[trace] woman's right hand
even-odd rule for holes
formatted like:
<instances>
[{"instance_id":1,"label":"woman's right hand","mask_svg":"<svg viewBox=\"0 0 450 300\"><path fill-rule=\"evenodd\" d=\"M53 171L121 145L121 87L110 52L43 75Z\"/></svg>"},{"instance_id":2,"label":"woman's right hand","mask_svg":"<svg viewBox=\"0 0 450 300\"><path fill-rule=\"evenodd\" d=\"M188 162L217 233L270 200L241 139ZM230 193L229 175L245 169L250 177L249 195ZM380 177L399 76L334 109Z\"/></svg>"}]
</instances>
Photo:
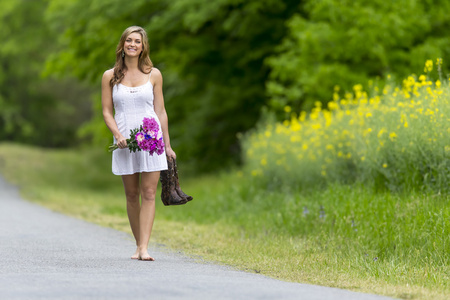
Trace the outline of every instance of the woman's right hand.
<instances>
[{"instance_id":1,"label":"woman's right hand","mask_svg":"<svg viewBox=\"0 0 450 300\"><path fill-rule=\"evenodd\" d=\"M117 143L116 143L119 149L123 149L127 147L127 142L126 138L122 135L120 135L120 136L116 138Z\"/></svg>"}]
</instances>

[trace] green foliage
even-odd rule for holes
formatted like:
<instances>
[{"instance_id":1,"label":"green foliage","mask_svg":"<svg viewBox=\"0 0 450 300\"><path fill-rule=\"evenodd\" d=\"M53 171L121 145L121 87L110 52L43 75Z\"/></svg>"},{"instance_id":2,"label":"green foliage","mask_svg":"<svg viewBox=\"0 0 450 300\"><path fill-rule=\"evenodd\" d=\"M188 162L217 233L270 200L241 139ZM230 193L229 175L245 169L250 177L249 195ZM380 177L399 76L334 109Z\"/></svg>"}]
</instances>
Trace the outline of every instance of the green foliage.
<instances>
[{"instance_id":1,"label":"green foliage","mask_svg":"<svg viewBox=\"0 0 450 300\"><path fill-rule=\"evenodd\" d=\"M270 120L243 139L247 174L253 176L258 184L275 188L287 188L293 190L313 188L335 182L351 184L355 182L361 182L376 189L388 189L392 191L420 190L448 194L450 185L450 105L449 101L450 89L446 81L443 85L439 80L434 83L422 74L419 78L411 76L404 80L402 88L387 85L383 89L373 88L381 94L370 97L359 84L354 87L354 93L347 93L345 98L341 98L335 93L334 100L328 103L328 109L323 109L319 101L308 117L304 111L298 117L292 114L291 119L280 122ZM433 63L428 60L426 70L431 70ZM286 106L286 111L292 109Z\"/></svg>"},{"instance_id":2,"label":"green foliage","mask_svg":"<svg viewBox=\"0 0 450 300\"><path fill-rule=\"evenodd\" d=\"M314 101L328 102L331 98L333 86L338 85L347 91L351 90L352 85L359 82L367 82L371 79L385 78L387 74L391 74L396 78L402 78L412 72L417 73L422 71L422 63L427 59L440 57L450 60L450 39L446 29L450 24L450 15L446 13L450 7L449 1L404 0L398 1L367 1L361 0L353 1L329 0L313 1L304 1L301 12L294 15L288 22L289 32L278 49L278 54L268 58L267 62L271 69L270 79L267 84L267 89L271 99L270 108L279 113L286 104L296 109L312 109Z\"/></svg>"},{"instance_id":3,"label":"green foliage","mask_svg":"<svg viewBox=\"0 0 450 300\"><path fill-rule=\"evenodd\" d=\"M0 38L3 44L0 48L0 64L1 68L0 77L0 140L10 140L44 146L68 146L76 143L75 132L80 123L89 118L88 101L84 101L88 96L87 88L79 84L70 77L64 80L57 81L51 78L43 79L40 75L45 65L45 59L49 53L58 47L57 37L51 35L42 17L47 5L48 1L32 1L18 0L14 1L0 0L0 23L1 21Z\"/></svg>"},{"instance_id":4,"label":"green foliage","mask_svg":"<svg viewBox=\"0 0 450 300\"><path fill-rule=\"evenodd\" d=\"M103 121L100 102L100 79L103 72L113 66L115 56L114 51L121 34L126 27L136 24L146 28L149 34L152 60L164 75L164 91L169 120L172 145L182 160L189 160L196 170L212 170L240 161L240 145L236 135L254 127L261 115L261 108L267 108L282 118L284 106L289 105L295 110L312 108L314 101L329 102L334 84L348 92L354 82L383 82L386 74L391 72L394 80L412 72L419 73L424 59L440 57L449 58L450 40L446 31L450 24L449 3L443 0L357 1L322 0L318 1L270 0L135 0L125 4L119 0L94 0L90 1L60 0L11 1L1 0L1 36L4 41L0 50L0 111L1 139L22 140L40 145L61 146L73 145L83 139L105 148L112 138ZM89 97L89 90L77 81L88 82L97 92Z\"/></svg>"}]
</instances>

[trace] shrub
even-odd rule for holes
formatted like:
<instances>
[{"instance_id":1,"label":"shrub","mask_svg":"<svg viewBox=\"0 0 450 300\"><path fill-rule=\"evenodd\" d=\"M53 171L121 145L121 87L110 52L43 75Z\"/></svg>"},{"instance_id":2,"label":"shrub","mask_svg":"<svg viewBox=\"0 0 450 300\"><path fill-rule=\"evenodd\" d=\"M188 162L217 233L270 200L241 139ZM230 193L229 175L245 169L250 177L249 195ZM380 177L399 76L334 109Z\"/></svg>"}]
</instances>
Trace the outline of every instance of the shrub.
<instances>
[{"instance_id":1,"label":"shrub","mask_svg":"<svg viewBox=\"0 0 450 300\"><path fill-rule=\"evenodd\" d=\"M268 121L242 139L246 169L257 181L272 186L295 188L313 186L334 182L349 183L360 182L371 185L377 189L382 188L396 191L409 189L432 190L439 192L448 192L450 184L450 107L450 90L447 80L430 80L429 75L433 68L433 61L427 61L425 68L426 75L412 75L403 80L403 87L395 87L388 84L381 88L375 86L370 96L360 85L355 85L351 93L347 92L342 98L339 93L339 87L335 87L334 99L328 103L328 108L323 108L321 102L316 102L316 106L309 115L302 111L299 116L288 106L284 110L291 117L283 122ZM438 59L436 66L440 69L442 60Z\"/></svg>"}]
</instances>

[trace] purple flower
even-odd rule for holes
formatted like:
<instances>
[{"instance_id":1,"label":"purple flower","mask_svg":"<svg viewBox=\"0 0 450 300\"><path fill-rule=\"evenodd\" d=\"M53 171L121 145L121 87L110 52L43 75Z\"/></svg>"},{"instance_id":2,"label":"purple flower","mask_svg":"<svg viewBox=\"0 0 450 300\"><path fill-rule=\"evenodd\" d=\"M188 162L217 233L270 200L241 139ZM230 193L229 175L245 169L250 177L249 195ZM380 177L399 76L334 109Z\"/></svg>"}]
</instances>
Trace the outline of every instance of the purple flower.
<instances>
[{"instance_id":1,"label":"purple flower","mask_svg":"<svg viewBox=\"0 0 450 300\"><path fill-rule=\"evenodd\" d=\"M157 154L160 155L163 153L164 153L164 146L165 146L162 138L161 138L157 140L157 145L158 143L157 150Z\"/></svg>"},{"instance_id":2,"label":"purple flower","mask_svg":"<svg viewBox=\"0 0 450 300\"><path fill-rule=\"evenodd\" d=\"M159 126L155 119L153 118L144 118L143 123L143 128L146 133L150 132L148 131L158 132L159 130Z\"/></svg>"}]
</instances>

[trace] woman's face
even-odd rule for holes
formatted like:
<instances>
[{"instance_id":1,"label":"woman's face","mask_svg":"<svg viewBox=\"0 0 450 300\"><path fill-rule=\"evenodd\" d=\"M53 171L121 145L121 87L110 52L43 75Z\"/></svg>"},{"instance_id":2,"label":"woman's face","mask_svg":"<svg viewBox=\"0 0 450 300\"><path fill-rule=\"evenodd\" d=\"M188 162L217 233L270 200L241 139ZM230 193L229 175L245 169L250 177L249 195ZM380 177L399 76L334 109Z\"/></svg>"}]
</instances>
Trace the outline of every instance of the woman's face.
<instances>
[{"instance_id":1,"label":"woman's face","mask_svg":"<svg viewBox=\"0 0 450 300\"><path fill-rule=\"evenodd\" d=\"M126 39L124 45L124 50L125 54L132 57L137 56L139 56L143 49L142 48L142 38L140 34L136 32L132 32Z\"/></svg>"}]
</instances>

